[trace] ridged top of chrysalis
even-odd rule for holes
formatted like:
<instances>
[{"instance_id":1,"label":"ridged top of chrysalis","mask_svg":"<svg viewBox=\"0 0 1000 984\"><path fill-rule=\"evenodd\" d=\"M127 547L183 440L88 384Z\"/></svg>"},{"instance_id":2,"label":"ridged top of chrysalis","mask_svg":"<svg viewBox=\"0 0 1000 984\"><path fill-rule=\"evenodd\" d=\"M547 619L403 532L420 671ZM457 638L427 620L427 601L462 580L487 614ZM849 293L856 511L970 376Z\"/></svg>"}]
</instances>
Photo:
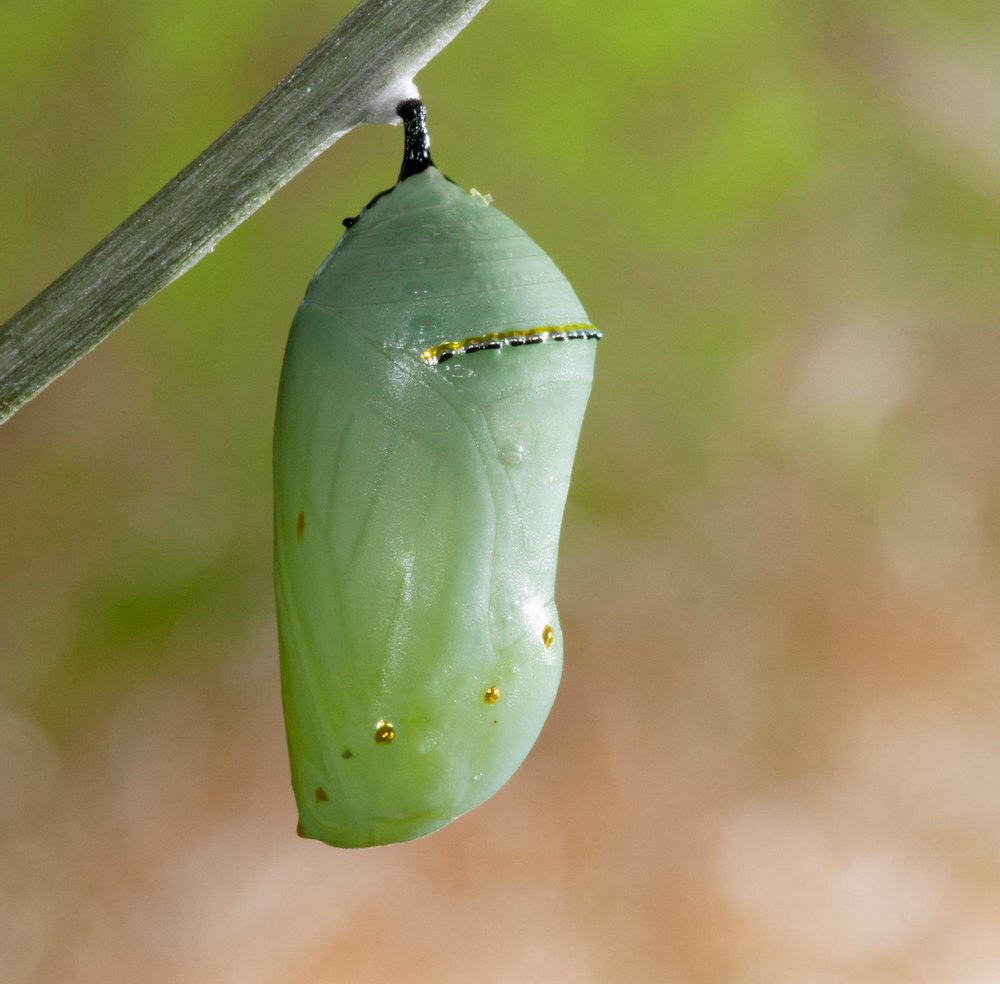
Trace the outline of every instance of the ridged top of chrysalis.
<instances>
[{"instance_id":1,"label":"ridged top of chrysalis","mask_svg":"<svg viewBox=\"0 0 1000 984\"><path fill-rule=\"evenodd\" d=\"M573 290L548 255L513 222L478 193L465 191L428 162L422 170L402 177L393 188L374 199L351 224L311 282L304 302L330 307L379 306L378 316L352 324L380 345L390 349L409 348L419 354L429 348L473 339L485 332L500 335L520 330L565 327L582 330L592 328ZM433 318L410 318L407 310L437 297ZM387 318L384 312L397 304L400 318Z\"/></svg>"}]
</instances>

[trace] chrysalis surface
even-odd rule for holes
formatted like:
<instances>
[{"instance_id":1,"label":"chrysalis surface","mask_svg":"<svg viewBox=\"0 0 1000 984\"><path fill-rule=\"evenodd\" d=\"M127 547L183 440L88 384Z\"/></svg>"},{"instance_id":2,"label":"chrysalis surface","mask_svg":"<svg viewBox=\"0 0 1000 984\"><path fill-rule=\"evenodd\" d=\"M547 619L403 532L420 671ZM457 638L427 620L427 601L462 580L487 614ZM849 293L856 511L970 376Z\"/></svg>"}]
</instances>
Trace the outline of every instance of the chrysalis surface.
<instances>
[{"instance_id":1,"label":"chrysalis surface","mask_svg":"<svg viewBox=\"0 0 1000 984\"><path fill-rule=\"evenodd\" d=\"M314 276L290 331L281 378L274 443L276 589L283 701L300 833L340 847L363 847L408 840L431 832L485 800L513 774L538 736L559 686L563 643L553 595L558 538L571 467L591 382L597 332L554 262L509 219L482 199L457 187L430 163L420 102L400 104L406 127L406 153L399 183L364 209Z\"/></svg>"}]
</instances>

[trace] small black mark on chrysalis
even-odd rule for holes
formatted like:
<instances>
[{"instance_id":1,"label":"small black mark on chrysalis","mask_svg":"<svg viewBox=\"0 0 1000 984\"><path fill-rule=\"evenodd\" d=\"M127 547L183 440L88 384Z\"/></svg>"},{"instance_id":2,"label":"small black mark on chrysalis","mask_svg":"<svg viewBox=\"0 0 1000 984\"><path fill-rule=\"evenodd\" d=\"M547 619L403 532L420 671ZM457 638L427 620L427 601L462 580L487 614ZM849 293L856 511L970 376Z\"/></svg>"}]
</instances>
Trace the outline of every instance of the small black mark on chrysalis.
<instances>
[{"instance_id":1,"label":"small black mark on chrysalis","mask_svg":"<svg viewBox=\"0 0 1000 984\"><path fill-rule=\"evenodd\" d=\"M349 748L345 748L341 755L342 759L350 759L354 756Z\"/></svg>"},{"instance_id":2,"label":"small black mark on chrysalis","mask_svg":"<svg viewBox=\"0 0 1000 984\"><path fill-rule=\"evenodd\" d=\"M325 802L329 801L329 797L325 790L321 787L317 787L315 790L314 795L316 802Z\"/></svg>"},{"instance_id":3,"label":"small black mark on chrysalis","mask_svg":"<svg viewBox=\"0 0 1000 984\"><path fill-rule=\"evenodd\" d=\"M297 539L301 540L304 534L305 520L304 511L299 511L296 521L296 533Z\"/></svg>"},{"instance_id":4,"label":"small black mark on chrysalis","mask_svg":"<svg viewBox=\"0 0 1000 984\"><path fill-rule=\"evenodd\" d=\"M352 217L345 217L342 221L344 227L348 229L357 223L359 216L354 216Z\"/></svg>"}]
</instances>

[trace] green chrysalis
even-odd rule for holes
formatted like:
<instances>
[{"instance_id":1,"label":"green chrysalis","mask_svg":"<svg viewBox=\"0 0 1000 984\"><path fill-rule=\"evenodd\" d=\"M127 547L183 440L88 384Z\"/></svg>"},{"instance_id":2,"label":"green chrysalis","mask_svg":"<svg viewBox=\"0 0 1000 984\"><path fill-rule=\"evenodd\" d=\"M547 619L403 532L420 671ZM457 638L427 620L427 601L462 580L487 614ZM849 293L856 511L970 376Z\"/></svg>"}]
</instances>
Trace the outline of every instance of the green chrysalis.
<instances>
[{"instance_id":1,"label":"green chrysalis","mask_svg":"<svg viewBox=\"0 0 1000 984\"><path fill-rule=\"evenodd\" d=\"M411 99L397 108L405 124L405 154L398 184L371 202L349 226L310 284L291 329L283 364L274 436L275 574L283 701L300 834L345 848L406 841L430 833L487 799L510 777L534 744L554 699L561 671L562 639L553 595L558 537L573 459L592 377L596 332L570 286L547 255L501 212L451 182L431 164L422 103Z\"/></svg>"}]
</instances>

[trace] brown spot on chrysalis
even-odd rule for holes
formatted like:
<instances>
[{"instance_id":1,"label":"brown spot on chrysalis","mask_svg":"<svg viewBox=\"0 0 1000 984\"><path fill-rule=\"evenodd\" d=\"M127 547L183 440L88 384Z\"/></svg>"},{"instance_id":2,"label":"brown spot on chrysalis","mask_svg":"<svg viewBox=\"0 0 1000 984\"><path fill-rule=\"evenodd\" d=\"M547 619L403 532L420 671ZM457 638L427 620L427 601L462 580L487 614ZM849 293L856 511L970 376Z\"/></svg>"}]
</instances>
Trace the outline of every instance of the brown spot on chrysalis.
<instances>
[{"instance_id":1,"label":"brown spot on chrysalis","mask_svg":"<svg viewBox=\"0 0 1000 984\"><path fill-rule=\"evenodd\" d=\"M376 724L374 737L376 744L385 745L392 743L395 737L395 730L392 723L384 720L379 720Z\"/></svg>"},{"instance_id":2,"label":"brown spot on chrysalis","mask_svg":"<svg viewBox=\"0 0 1000 984\"><path fill-rule=\"evenodd\" d=\"M349 748L345 748L341 755L342 759L350 759L354 756Z\"/></svg>"},{"instance_id":3,"label":"brown spot on chrysalis","mask_svg":"<svg viewBox=\"0 0 1000 984\"><path fill-rule=\"evenodd\" d=\"M305 522L305 518L304 511L299 511L296 521L296 537L301 540L304 532Z\"/></svg>"},{"instance_id":4,"label":"brown spot on chrysalis","mask_svg":"<svg viewBox=\"0 0 1000 984\"><path fill-rule=\"evenodd\" d=\"M484 694L484 703L491 705L496 704L500 697L500 692L499 688L490 686L492 687L487 688Z\"/></svg>"},{"instance_id":5,"label":"brown spot on chrysalis","mask_svg":"<svg viewBox=\"0 0 1000 984\"><path fill-rule=\"evenodd\" d=\"M297 824L296 831L297 835L302 838L308 838L308 835L303 824L300 819Z\"/></svg>"},{"instance_id":6,"label":"brown spot on chrysalis","mask_svg":"<svg viewBox=\"0 0 1000 984\"><path fill-rule=\"evenodd\" d=\"M545 647L549 648L552 644L554 640L554 632L551 625L546 625L542 631L542 640Z\"/></svg>"},{"instance_id":7,"label":"brown spot on chrysalis","mask_svg":"<svg viewBox=\"0 0 1000 984\"><path fill-rule=\"evenodd\" d=\"M329 797L325 790L321 787L317 787L315 790L314 797L317 802L325 802L329 801Z\"/></svg>"}]
</instances>

